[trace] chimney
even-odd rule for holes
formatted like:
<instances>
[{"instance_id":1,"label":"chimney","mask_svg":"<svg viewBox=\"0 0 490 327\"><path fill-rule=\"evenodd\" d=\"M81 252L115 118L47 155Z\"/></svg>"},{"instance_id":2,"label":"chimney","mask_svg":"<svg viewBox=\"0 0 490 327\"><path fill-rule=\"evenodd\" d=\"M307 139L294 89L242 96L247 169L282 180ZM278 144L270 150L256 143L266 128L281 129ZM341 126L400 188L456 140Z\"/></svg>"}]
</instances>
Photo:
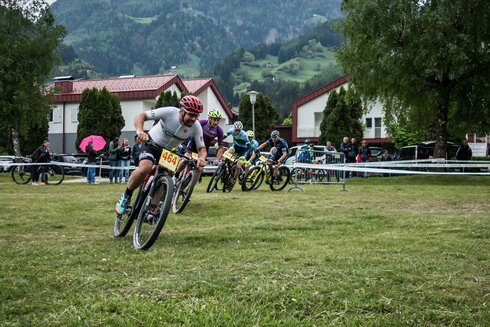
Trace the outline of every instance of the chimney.
<instances>
[{"instance_id":1,"label":"chimney","mask_svg":"<svg viewBox=\"0 0 490 327\"><path fill-rule=\"evenodd\" d=\"M60 89L59 93L69 93L73 91L73 85L72 80L73 82L73 77L71 76L59 76L52 79L55 81L55 88Z\"/></svg>"},{"instance_id":2,"label":"chimney","mask_svg":"<svg viewBox=\"0 0 490 327\"><path fill-rule=\"evenodd\" d=\"M59 93L68 93L72 92L73 88L73 84L72 81L62 81L58 82L55 82L55 88L59 89Z\"/></svg>"}]
</instances>

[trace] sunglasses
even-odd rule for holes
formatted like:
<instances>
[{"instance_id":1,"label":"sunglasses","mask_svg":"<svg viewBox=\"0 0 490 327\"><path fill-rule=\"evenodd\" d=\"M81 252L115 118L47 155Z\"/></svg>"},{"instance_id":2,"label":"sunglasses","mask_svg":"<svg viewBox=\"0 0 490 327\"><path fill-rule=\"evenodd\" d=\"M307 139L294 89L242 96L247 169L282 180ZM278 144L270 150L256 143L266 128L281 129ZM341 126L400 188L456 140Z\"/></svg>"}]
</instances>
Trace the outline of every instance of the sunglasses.
<instances>
[{"instance_id":1,"label":"sunglasses","mask_svg":"<svg viewBox=\"0 0 490 327\"><path fill-rule=\"evenodd\" d=\"M188 114L192 117L198 118L199 116L199 114L194 113L187 110L183 108L182 109L183 111Z\"/></svg>"}]
</instances>

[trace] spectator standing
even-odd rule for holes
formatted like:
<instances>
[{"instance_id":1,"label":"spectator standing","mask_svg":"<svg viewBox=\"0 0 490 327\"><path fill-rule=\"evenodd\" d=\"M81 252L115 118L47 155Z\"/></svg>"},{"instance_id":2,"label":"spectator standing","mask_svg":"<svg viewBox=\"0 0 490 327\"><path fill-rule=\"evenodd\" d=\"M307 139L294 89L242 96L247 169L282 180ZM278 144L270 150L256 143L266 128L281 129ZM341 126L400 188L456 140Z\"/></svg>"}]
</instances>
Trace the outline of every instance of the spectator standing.
<instances>
[{"instance_id":1,"label":"spectator standing","mask_svg":"<svg viewBox=\"0 0 490 327\"><path fill-rule=\"evenodd\" d=\"M366 140L363 140L360 147L358 157L359 155L359 161L362 162L371 162L372 160L371 151ZM363 175L364 177L368 177L368 173L366 171Z\"/></svg>"},{"instance_id":2,"label":"spectator standing","mask_svg":"<svg viewBox=\"0 0 490 327\"><path fill-rule=\"evenodd\" d=\"M90 165L95 165L96 163L97 152L96 151L93 147L93 141L89 141L85 149L85 150L87 157L87 164ZM88 167L87 170L87 184L95 184L95 171L96 171L95 167Z\"/></svg>"},{"instance_id":3,"label":"spectator standing","mask_svg":"<svg viewBox=\"0 0 490 327\"><path fill-rule=\"evenodd\" d=\"M129 139L125 138L122 145L119 153L120 157L122 170L121 171L122 176L120 178L120 182L122 181L122 177L123 175L126 183L127 183L129 179L129 169L132 149L129 145L128 140Z\"/></svg>"},{"instance_id":4,"label":"spectator standing","mask_svg":"<svg viewBox=\"0 0 490 327\"><path fill-rule=\"evenodd\" d=\"M346 163L354 163L355 161L355 155L352 159L351 155L353 148L352 144L349 142L349 138L344 136L343 141L340 146L340 152L344 153L344 159ZM345 172L346 176L345 175L346 178L350 177L351 172Z\"/></svg>"},{"instance_id":5,"label":"spectator standing","mask_svg":"<svg viewBox=\"0 0 490 327\"><path fill-rule=\"evenodd\" d=\"M456 153L456 158L457 160L468 161L472 159L472 150L470 146L468 145L468 141L464 139L463 143L458 149Z\"/></svg>"},{"instance_id":6,"label":"spectator standing","mask_svg":"<svg viewBox=\"0 0 490 327\"><path fill-rule=\"evenodd\" d=\"M31 158L33 163L46 163L51 161L49 149L49 144L50 146L49 140L45 139L41 145L32 153ZM47 167L41 166L33 166L32 173L32 185L39 186L39 176L42 170ZM45 183L44 179L41 184Z\"/></svg>"},{"instance_id":7,"label":"spectator standing","mask_svg":"<svg viewBox=\"0 0 490 327\"><path fill-rule=\"evenodd\" d=\"M389 153L388 152L387 148L385 146L382 151L383 151L381 158L381 161L392 161L393 159Z\"/></svg>"},{"instance_id":8,"label":"spectator standing","mask_svg":"<svg viewBox=\"0 0 490 327\"><path fill-rule=\"evenodd\" d=\"M331 152L337 152L336 148L333 146L331 141L327 141L326 144L326 151Z\"/></svg>"},{"instance_id":9,"label":"spectator standing","mask_svg":"<svg viewBox=\"0 0 490 327\"><path fill-rule=\"evenodd\" d=\"M120 170L119 172L118 165L119 156L120 144L119 137L115 137L113 141L109 144L109 154L108 158L109 160L109 164L111 168L109 174L109 179L110 183L113 183L113 179L116 184L118 182L119 176Z\"/></svg>"},{"instance_id":10,"label":"spectator standing","mask_svg":"<svg viewBox=\"0 0 490 327\"><path fill-rule=\"evenodd\" d=\"M139 158L143 145L141 141L135 135L135 143L132 149L132 156L135 166L138 167L139 162Z\"/></svg>"}]
</instances>

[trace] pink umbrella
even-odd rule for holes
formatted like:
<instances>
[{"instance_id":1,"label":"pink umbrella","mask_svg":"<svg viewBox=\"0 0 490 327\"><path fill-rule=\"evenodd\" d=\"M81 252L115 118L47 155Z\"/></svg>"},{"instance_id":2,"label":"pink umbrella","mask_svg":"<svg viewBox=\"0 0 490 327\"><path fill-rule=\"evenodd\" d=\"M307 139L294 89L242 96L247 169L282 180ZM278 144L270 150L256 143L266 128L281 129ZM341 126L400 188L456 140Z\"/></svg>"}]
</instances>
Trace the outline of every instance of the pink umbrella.
<instances>
[{"instance_id":1,"label":"pink umbrella","mask_svg":"<svg viewBox=\"0 0 490 327\"><path fill-rule=\"evenodd\" d=\"M97 151L98 151L104 148L106 144L106 142L102 136L96 135L91 135L86 137L81 141L81 142L79 146L83 153L84 151L85 153L87 144L88 146L89 141L93 141L93 149Z\"/></svg>"}]
</instances>

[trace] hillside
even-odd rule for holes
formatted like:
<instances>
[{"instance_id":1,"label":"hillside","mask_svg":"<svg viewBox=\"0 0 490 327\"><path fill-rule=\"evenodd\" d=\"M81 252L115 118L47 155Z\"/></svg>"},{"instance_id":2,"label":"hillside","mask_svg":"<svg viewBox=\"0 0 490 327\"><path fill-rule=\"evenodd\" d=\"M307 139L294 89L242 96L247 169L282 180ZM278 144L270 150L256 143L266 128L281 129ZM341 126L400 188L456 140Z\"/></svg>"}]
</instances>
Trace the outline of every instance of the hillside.
<instances>
[{"instance_id":1,"label":"hillside","mask_svg":"<svg viewBox=\"0 0 490 327\"><path fill-rule=\"evenodd\" d=\"M196 0L172 0L166 1L144 0L87 0L83 1L57 0L51 7L59 22L68 28L69 34L65 40L66 44L72 46L80 59L91 64L95 70L107 75L138 74L155 74L168 72L171 66L186 68L183 75L188 77L195 76L216 64L219 60L239 47L247 48L259 43L270 44L290 39L309 31L322 22L340 18L340 0L291 0L287 1L277 0L262 1L258 0L241 1L215 0L204 1Z\"/></svg>"}]
</instances>

